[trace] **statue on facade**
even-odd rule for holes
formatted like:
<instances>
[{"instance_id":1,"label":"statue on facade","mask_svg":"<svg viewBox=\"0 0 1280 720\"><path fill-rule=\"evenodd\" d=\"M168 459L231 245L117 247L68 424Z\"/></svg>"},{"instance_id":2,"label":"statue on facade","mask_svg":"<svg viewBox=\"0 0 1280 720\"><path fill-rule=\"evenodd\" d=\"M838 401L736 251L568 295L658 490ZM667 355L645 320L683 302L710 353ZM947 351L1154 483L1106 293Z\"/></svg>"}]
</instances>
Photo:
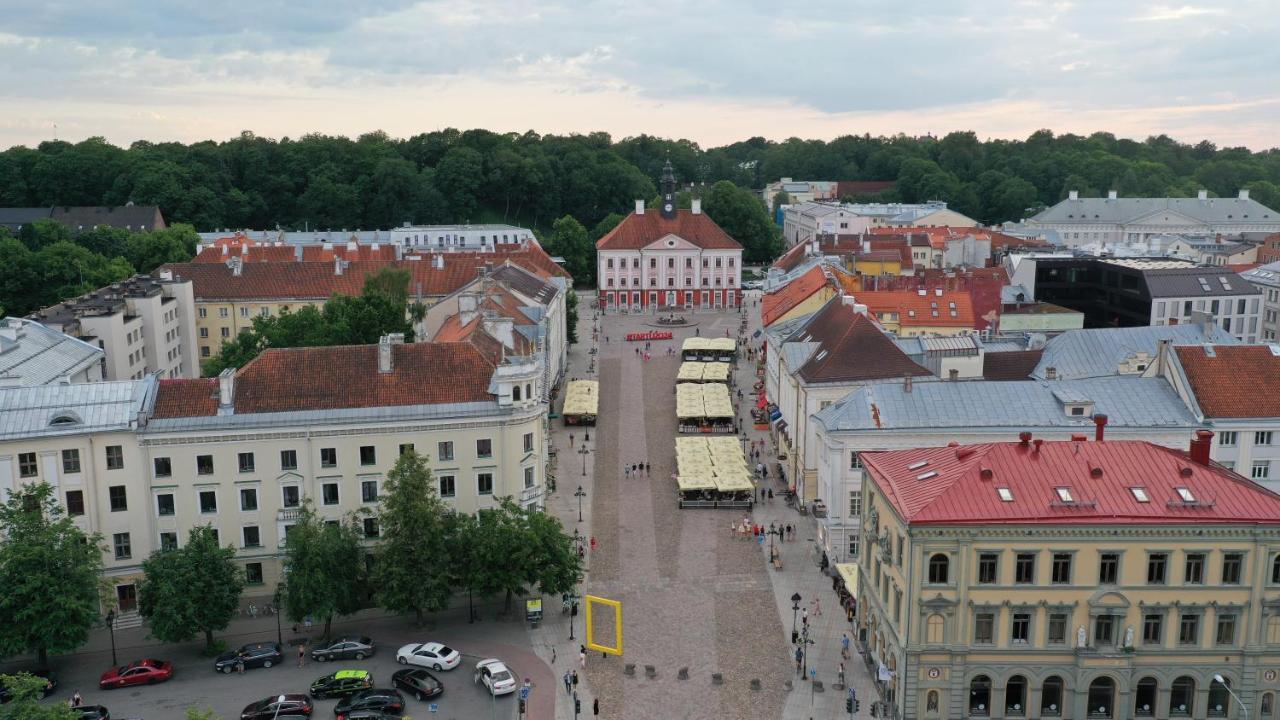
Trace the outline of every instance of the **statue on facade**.
<instances>
[{"instance_id":1,"label":"statue on facade","mask_svg":"<svg viewBox=\"0 0 1280 720\"><path fill-rule=\"evenodd\" d=\"M1080 625L1077 631L1077 647L1082 648L1086 647L1086 629L1084 625Z\"/></svg>"}]
</instances>

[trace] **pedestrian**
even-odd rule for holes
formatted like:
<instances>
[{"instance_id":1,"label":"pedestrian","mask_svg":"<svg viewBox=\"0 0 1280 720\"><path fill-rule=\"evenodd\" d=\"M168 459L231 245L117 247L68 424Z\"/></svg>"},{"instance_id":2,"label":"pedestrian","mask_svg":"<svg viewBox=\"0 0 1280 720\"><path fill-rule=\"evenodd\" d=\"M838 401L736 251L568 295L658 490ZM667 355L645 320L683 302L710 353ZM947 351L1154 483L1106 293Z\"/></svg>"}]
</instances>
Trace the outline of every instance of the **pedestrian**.
<instances>
[{"instance_id":1,"label":"pedestrian","mask_svg":"<svg viewBox=\"0 0 1280 720\"><path fill-rule=\"evenodd\" d=\"M299 643L298 652L298 666L299 668L303 667L305 659L305 650L306 652L305 643Z\"/></svg>"},{"instance_id":2,"label":"pedestrian","mask_svg":"<svg viewBox=\"0 0 1280 720\"><path fill-rule=\"evenodd\" d=\"M651 466L650 464L646 462L645 465L645 469L646 475L650 472Z\"/></svg>"},{"instance_id":3,"label":"pedestrian","mask_svg":"<svg viewBox=\"0 0 1280 720\"><path fill-rule=\"evenodd\" d=\"M771 501L774 497L773 490L770 488L768 492L768 496L770 500Z\"/></svg>"},{"instance_id":4,"label":"pedestrian","mask_svg":"<svg viewBox=\"0 0 1280 720\"><path fill-rule=\"evenodd\" d=\"M803 624L807 626L809 613L808 609L804 608L802 611L802 620Z\"/></svg>"},{"instance_id":5,"label":"pedestrian","mask_svg":"<svg viewBox=\"0 0 1280 720\"><path fill-rule=\"evenodd\" d=\"M585 432L587 433L584 433L584 443L589 443L590 441L590 437L589 432Z\"/></svg>"},{"instance_id":6,"label":"pedestrian","mask_svg":"<svg viewBox=\"0 0 1280 720\"><path fill-rule=\"evenodd\" d=\"M571 692L571 678L570 671L567 669L562 678L565 689L567 694Z\"/></svg>"},{"instance_id":7,"label":"pedestrian","mask_svg":"<svg viewBox=\"0 0 1280 720\"><path fill-rule=\"evenodd\" d=\"M585 646L580 646L579 658L580 662L580 667L585 669L585 661L586 659ZM576 670L573 675L576 679Z\"/></svg>"},{"instance_id":8,"label":"pedestrian","mask_svg":"<svg viewBox=\"0 0 1280 720\"><path fill-rule=\"evenodd\" d=\"M630 467L624 465L624 477L628 479L630 478Z\"/></svg>"},{"instance_id":9,"label":"pedestrian","mask_svg":"<svg viewBox=\"0 0 1280 720\"><path fill-rule=\"evenodd\" d=\"M597 698L593 700L593 716L598 717L600 713L599 702Z\"/></svg>"},{"instance_id":10,"label":"pedestrian","mask_svg":"<svg viewBox=\"0 0 1280 720\"><path fill-rule=\"evenodd\" d=\"M595 537L591 535L590 540L590 548L593 553L597 550L597 541ZM585 651L585 645L584 648Z\"/></svg>"},{"instance_id":11,"label":"pedestrian","mask_svg":"<svg viewBox=\"0 0 1280 720\"><path fill-rule=\"evenodd\" d=\"M77 691L72 695L70 702L70 707L75 707L83 705L83 699L80 693Z\"/></svg>"},{"instance_id":12,"label":"pedestrian","mask_svg":"<svg viewBox=\"0 0 1280 720\"><path fill-rule=\"evenodd\" d=\"M839 685L843 687L845 684L845 674L844 665L842 661L838 667L838 671Z\"/></svg>"},{"instance_id":13,"label":"pedestrian","mask_svg":"<svg viewBox=\"0 0 1280 720\"><path fill-rule=\"evenodd\" d=\"M817 616L821 616L822 614L821 606L819 597L815 597L813 601L814 615Z\"/></svg>"},{"instance_id":14,"label":"pedestrian","mask_svg":"<svg viewBox=\"0 0 1280 720\"><path fill-rule=\"evenodd\" d=\"M579 684L579 675L577 671L573 671L571 678L572 684L575 689Z\"/></svg>"},{"instance_id":15,"label":"pedestrian","mask_svg":"<svg viewBox=\"0 0 1280 720\"><path fill-rule=\"evenodd\" d=\"M244 660L243 656L237 656L236 661L236 669L238 674L243 675L245 669Z\"/></svg>"},{"instance_id":16,"label":"pedestrian","mask_svg":"<svg viewBox=\"0 0 1280 720\"><path fill-rule=\"evenodd\" d=\"M574 443L574 437L573 433L570 433L568 437L569 437L569 441L571 448L573 447Z\"/></svg>"},{"instance_id":17,"label":"pedestrian","mask_svg":"<svg viewBox=\"0 0 1280 720\"><path fill-rule=\"evenodd\" d=\"M841 641L842 653L842 657L845 659L849 659L850 655L850 639L848 633L843 633Z\"/></svg>"},{"instance_id":18,"label":"pedestrian","mask_svg":"<svg viewBox=\"0 0 1280 720\"><path fill-rule=\"evenodd\" d=\"M796 670L797 674L802 674L802 666L803 652L801 648L797 647L795 651Z\"/></svg>"}]
</instances>

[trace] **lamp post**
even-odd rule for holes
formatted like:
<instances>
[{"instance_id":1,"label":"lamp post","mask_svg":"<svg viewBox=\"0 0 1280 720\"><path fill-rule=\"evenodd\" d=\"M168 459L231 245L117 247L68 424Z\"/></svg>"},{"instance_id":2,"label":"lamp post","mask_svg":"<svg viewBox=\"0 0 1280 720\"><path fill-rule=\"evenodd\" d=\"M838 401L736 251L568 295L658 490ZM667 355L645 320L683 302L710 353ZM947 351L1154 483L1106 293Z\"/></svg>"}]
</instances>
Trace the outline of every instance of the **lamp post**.
<instances>
[{"instance_id":1,"label":"lamp post","mask_svg":"<svg viewBox=\"0 0 1280 720\"><path fill-rule=\"evenodd\" d=\"M1241 709L1243 714L1243 720L1248 720L1248 707L1240 700L1239 696L1234 693L1225 679L1221 674L1214 674L1213 680L1222 685L1227 691L1232 698L1234 698Z\"/></svg>"},{"instance_id":2,"label":"lamp post","mask_svg":"<svg viewBox=\"0 0 1280 720\"><path fill-rule=\"evenodd\" d=\"M112 664L114 665L118 664L115 641L114 640L114 622L116 618L116 613L114 609L111 609L108 613L105 619L106 626L109 630L111 640L112 656Z\"/></svg>"},{"instance_id":3,"label":"lamp post","mask_svg":"<svg viewBox=\"0 0 1280 720\"><path fill-rule=\"evenodd\" d=\"M574 494L574 495L578 500L578 522L583 522L582 509L582 498L586 496L586 493L580 484Z\"/></svg>"},{"instance_id":4,"label":"lamp post","mask_svg":"<svg viewBox=\"0 0 1280 720\"><path fill-rule=\"evenodd\" d=\"M585 442L580 446L578 453L582 458L582 476L586 478L586 457L590 454L590 450L586 447Z\"/></svg>"},{"instance_id":5,"label":"lamp post","mask_svg":"<svg viewBox=\"0 0 1280 720\"><path fill-rule=\"evenodd\" d=\"M797 615L800 608L800 603L802 599L801 595L798 592L793 594L790 598L793 604L793 624L792 637L796 637L796 631Z\"/></svg>"}]
</instances>

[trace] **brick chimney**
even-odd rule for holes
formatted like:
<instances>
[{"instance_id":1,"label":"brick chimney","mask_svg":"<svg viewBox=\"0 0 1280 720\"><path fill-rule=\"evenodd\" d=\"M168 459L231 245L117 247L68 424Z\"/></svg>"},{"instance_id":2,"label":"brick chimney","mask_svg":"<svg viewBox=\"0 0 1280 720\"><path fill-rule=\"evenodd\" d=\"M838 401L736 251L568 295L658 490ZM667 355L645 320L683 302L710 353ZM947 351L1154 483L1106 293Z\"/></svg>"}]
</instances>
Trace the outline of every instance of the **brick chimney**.
<instances>
[{"instance_id":1,"label":"brick chimney","mask_svg":"<svg viewBox=\"0 0 1280 720\"><path fill-rule=\"evenodd\" d=\"M1198 464L1206 466L1210 464L1210 454L1214 432L1202 429L1195 432L1195 436L1190 442L1189 454L1192 461Z\"/></svg>"},{"instance_id":2,"label":"brick chimney","mask_svg":"<svg viewBox=\"0 0 1280 720\"><path fill-rule=\"evenodd\" d=\"M1108 422L1108 416L1104 414L1096 414L1093 418L1095 425L1095 441L1099 442L1104 441L1104 429Z\"/></svg>"}]
</instances>

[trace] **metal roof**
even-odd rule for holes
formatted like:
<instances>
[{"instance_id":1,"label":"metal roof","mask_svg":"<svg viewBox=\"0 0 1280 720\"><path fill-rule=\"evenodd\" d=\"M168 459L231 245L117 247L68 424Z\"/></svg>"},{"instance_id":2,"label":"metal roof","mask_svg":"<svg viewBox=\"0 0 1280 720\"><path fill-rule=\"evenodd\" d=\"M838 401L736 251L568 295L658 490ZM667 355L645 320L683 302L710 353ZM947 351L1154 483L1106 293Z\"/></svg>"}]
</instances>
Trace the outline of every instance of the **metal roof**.
<instances>
[{"instance_id":1,"label":"metal roof","mask_svg":"<svg viewBox=\"0 0 1280 720\"><path fill-rule=\"evenodd\" d=\"M1029 222L1043 224L1068 224L1131 223L1152 215L1153 219L1164 219L1162 213L1176 213L1203 223L1258 224L1280 224L1280 214L1252 199L1230 198L1120 198L1080 198L1075 200L1064 200L1032 217Z\"/></svg>"},{"instance_id":2,"label":"metal roof","mask_svg":"<svg viewBox=\"0 0 1280 720\"><path fill-rule=\"evenodd\" d=\"M877 430L926 430L938 428L1094 428L1091 415L1071 416L1064 405L1092 400L1094 414L1107 414L1111 426L1137 428L1196 428L1196 419L1166 381L1159 378L1109 377L1069 381L1000 381L914 382L909 392L901 382L861 387L813 416L830 432Z\"/></svg>"},{"instance_id":3,"label":"metal roof","mask_svg":"<svg viewBox=\"0 0 1280 720\"><path fill-rule=\"evenodd\" d=\"M33 321L17 318L5 318L0 324L0 385L19 385L26 386L47 384L81 372L98 362L104 356L104 350Z\"/></svg>"},{"instance_id":4,"label":"metal roof","mask_svg":"<svg viewBox=\"0 0 1280 720\"><path fill-rule=\"evenodd\" d=\"M196 416L150 419L142 434L203 430L223 430L251 428L266 428L296 425L320 425L393 421L400 423L417 420L434 421L455 418L474 418L488 415L505 416L513 414L513 410L499 407L496 401L472 402L370 407L204 416Z\"/></svg>"},{"instance_id":5,"label":"metal roof","mask_svg":"<svg viewBox=\"0 0 1280 720\"><path fill-rule=\"evenodd\" d=\"M143 380L49 385L0 389L0 440L61 435L74 435L96 432L130 430L136 426L139 415L147 406L154 394L155 381L152 376Z\"/></svg>"},{"instance_id":6,"label":"metal roof","mask_svg":"<svg viewBox=\"0 0 1280 720\"><path fill-rule=\"evenodd\" d=\"M1241 277L1252 283L1264 285L1271 287L1280 287L1280 261L1270 263L1251 269L1240 274Z\"/></svg>"},{"instance_id":7,"label":"metal roof","mask_svg":"<svg viewBox=\"0 0 1280 720\"><path fill-rule=\"evenodd\" d=\"M1058 379L1065 380L1118 375L1120 364L1138 353L1146 353L1155 358L1161 340L1169 340L1176 344L1194 344L1207 342L1215 344L1238 344L1236 339L1216 325L1203 326L1191 324L1172 326L1153 326L1070 330L1050 339L1045 345L1041 359L1033 373L1033 377L1045 380L1047 368L1054 368Z\"/></svg>"}]
</instances>

